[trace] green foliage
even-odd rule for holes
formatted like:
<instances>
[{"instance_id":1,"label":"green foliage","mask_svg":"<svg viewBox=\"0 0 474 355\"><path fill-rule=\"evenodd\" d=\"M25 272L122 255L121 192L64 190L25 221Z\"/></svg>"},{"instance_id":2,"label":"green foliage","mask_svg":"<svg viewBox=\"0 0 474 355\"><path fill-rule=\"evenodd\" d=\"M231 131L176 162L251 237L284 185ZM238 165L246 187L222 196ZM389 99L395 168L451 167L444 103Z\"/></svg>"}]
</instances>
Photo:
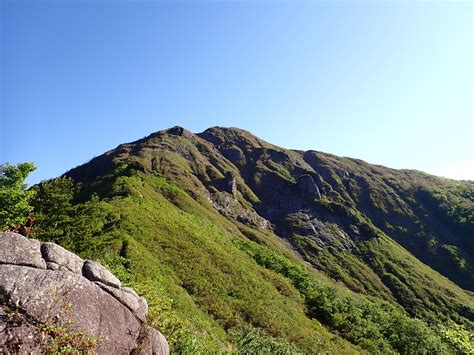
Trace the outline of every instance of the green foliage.
<instances>
[{"instance_id":1,"label":"green foliage","mask_svg":"<svg viewBox=\"0 0 474 355\"><path fill-rule=\"evenodd\" d=\"M246 251L258 264L275 271L289 278L296 288L304 295L308 314L334 329L350 341L370 351L380 351L387 352L395 350L400 353L418 353L440 351L448 348L437 333L423 321L411 318L399 308L388 303L376 299L353 295L339 290L333 285L321 283L310 271L263 246L250 241L235 240L236 245L241 249Z\"/></svg>"},{"instance_id":2,"label":"green foliage","mask_svg":"<svg viewBox=\"0 0 474 355\"><path fill-rule=\"evenodd\" d=\"M470 354L474 353L474 334L463 326L455 323L451 321L446 325L442 324L438 324L438 331L444 341L450 345L457 353L466 354Z\"/></svg>"},{"instance_id":3,"label":"green foliage","mask_svg":"<svg viewBox=\"0 0 474 355\"><path fill-rule=\"evenodd\" d=\"M42 349L45 353L64 354L62 353L73 354L77 353L84 354L93 354L95 349L100 345L103 340L100 338L92 337L80 331L74 331L64 326L57 323L57 321L53 321L48 324L41 324L39 328L47 337L48 341L44 344L42 344Z\"/></svg>"},{"instance_id":4,"label":"green foliage","mask_svg":"<svg viewBox=\"0 0 474 355\"><path fill-rule=\"evenodd\" d=\"M238 352L241 354L255 354L259 353L264 354L297 354L301 352L293 345L283 339L276 339L267 335L263 334L261 330L257 329L251 329L242 335L236 335L236 344L238 348Z\"/></svg>"},{"instance_id":5,"label":"green foliage","mask_svg":"<svg viewBox=\"0 0 474 355\"><path fill-rule=\"evenodd\" d=\"M72 204L73 196L73 183L71 179L65 178L56 178L42 183L33 187L35 193L35 197L32 202L35 209L36 221L36 230L35 236L40 239L47 239L68 246L72 245L71 241L73 230L73 225L75 218L74 214L75 210Z\"/></svg>"},{"instance_id":6,"label":"green foliage","mask_svg":"<svg viewBox=\"0 0 474 355\"><path fill-rule=\"evenodd\" d=\"M474 226L474 184L469 184L459 184L442 188L432 188L427 191L438 203L438 208L444 212L448 216L454 219L455 222L461 225L469 225Z\"/></svg>"},{"instance_id":7,"label":"green foliage","mask_svg":"<svg viewBox=\"0 0 474 355\"><path fill-rule=\"evenodd\" d=\"M47 317L41 321L29 314L22 308L18 305L14 305L0 296L0 305L2 312L2 323L6 323L6 328L17 328L26 327L30 329L29 337L32 342L39 346L41 353L56 354L63 353L74 354L93 354L98 346L102 343L103 339L91 336L84 332L73 329L73 323L63 319L61 323L57 317ZM5 343L1 344L5 346L6 353L18 353L24 339L15 336L11 337L7 336Z\"/></svg>"},{"instance_id":8,"label":"green foliage","mask_svg":"<svg viewBox=\"0 0 474 355\"><path fill-rule=\"evenodd\" d=\"M114 223L114 216L108 214L104 204L101 203L97 195L92 195L86 202L74 204L73 201L75 194L72 179L67 177L62 177L42 182L41 184L34 186L35 195L31 202L34 207L36 219L35 229L32 235L41 240L53 241L67 248L75 250L79 253L87 251L91 252L98 243L95 237L105 228L106 224Z\"/></svg>"},{"instance_id":9,"label":"green foliage","mask_svg":"<svg viewBox=\"0 0 474 355\"><path fill-rule=\"evenodd\" d=\"M17 226L25 222L29 214L33 209L29 202L35 192L31 191L27 191L27 184L24 182L30 173L36 169L33 163L20 163L15 166L8 164L4 164L0 166L0 230L7 229Z\"/></svg>"},{"instance_id":10,"label":"green foliage","mask_svg":"<svg viewBox=\"0 0 474 355\"><path fill-rule=\"evenodd\" d=\"M332 343L334 336L321 326L306 317L302 298L283 277L262 268L233 246L228 239L229 228L238 235L238 230L222 217L194 200L180 188L165 179L138 173L128 177L122 176L112 183L104 182L108 187L100 201L110 213L105 216L104 227L98 239L102 241L97 251L81 251L99 259L125 282L147 298L149 305L149 321L165 334L173 350L186 353L231 350L238 347L233 337L239 329L260 328L268 344L272 338L294 342L307 351L329 349L352 349L347 342ZM106 223L109 214L116 216L114 223ZM71 248L77 252L77 242Z\"/></svg>"},{"instance_id":11,"label":"green foliage","mask_svg":"<svg viewBox=\"0 0 474 355\"><path fill-rule=\"evenodd\" d=\"M85 227L98 233L94 238L101 242L92 244L71 227L70 232L59 223L60 229L87 243L71 242L72 249L99 259L127 285L131 286L149 301L149 322L165 334L173 351L186 353L220 351L295 353L328 350L339 352L354 352L359 347L371 352L418 353L461 349L447 332L428 322L427 312L422 314L426 320L412 318L400 307L377 298L354 294L340 285L336 285L321 274L313 271L269 233L264 235L255 230L246 230L245 236L229 221L197 202L175 184L167 179L135 171L129 176L109 177L97 185L102 194L101 199L93 195L84 202L73 204L74 192L67 181L58 182L62 205L62 210L84 214L78 225L97 220L97 227ZM402 279L395 263L391 269L383 269ZM43 210L46 220L49 213L57 213L53 206ZM356 216L354 221L359 225L365 223L364 217ZM383 239L376 239L380 249L385 243ZM47 198L45 192L38 191L38 197ZM367 226L371 233L378 233L374 227ZM352 262L350 258L341 258L340 262ZM346 213L353 213L331 203ZM381 256L371 254L374 261ZM48 185L45 190L57 191ZM372 247L366 249L372 252L378 249ZM355 345L351 346L340 337Z\"/></svg>"}]
</instances>

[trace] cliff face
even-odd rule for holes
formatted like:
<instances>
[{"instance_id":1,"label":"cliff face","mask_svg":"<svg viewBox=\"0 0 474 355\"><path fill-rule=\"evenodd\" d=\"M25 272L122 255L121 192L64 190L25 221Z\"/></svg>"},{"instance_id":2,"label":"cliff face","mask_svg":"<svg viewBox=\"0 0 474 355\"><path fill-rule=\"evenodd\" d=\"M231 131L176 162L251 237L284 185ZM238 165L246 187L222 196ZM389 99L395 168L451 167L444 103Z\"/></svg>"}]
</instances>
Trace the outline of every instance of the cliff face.
<instances>
[{"instance_id":1,"label":"cliff face","mask_svg":"<svg viewBox=\"0 0 474 355\"><path fill-rule=\"evenodd\" d=\"M133 352L148 354L169 354L168 344L161 333L145 324L148 308L146 301L131 289L122 286L118 279L100 264L88 260L84 261L76 255L53 243L44 243L13 233L0 233L0 353L18 353L68 351L94 351L105 354L127 354Z\"/></svg>"}]
</instances>

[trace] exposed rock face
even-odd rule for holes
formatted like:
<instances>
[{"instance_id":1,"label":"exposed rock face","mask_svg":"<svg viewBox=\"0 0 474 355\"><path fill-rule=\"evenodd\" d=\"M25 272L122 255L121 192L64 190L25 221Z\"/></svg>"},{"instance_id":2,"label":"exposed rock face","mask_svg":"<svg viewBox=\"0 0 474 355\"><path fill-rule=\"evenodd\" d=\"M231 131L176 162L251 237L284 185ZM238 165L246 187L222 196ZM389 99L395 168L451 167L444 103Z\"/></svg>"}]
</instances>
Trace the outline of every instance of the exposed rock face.
<instances>
[{"instance_id":1,"label":"exposed rock face","mask_svg":"<svg viewBox=\"0 0 474 355\"><path fill-rule=\"evenodd\" d=\"M298 180L297 185L300 192L304 197L307 197L312 199L316 198L317 199L321 199L321 194L319 190L319 189L315 183L313 178L309 175L302 175Z\"/></svg>"},{"instance_id":2,"label":"exposed rock face","mask_svg":"<svg viewBox=\"0 0 474 355\"><path fill-rule=\"evenodd\" d=\"M314 248L318 248L322 250L328 248L336 252L349 251L354 247L354 241L349 236L338 224L328 221L323 221L311 214L311 211L292 213L284 220L284 225L279 226L282 228L297 234L307 236L309 240L314 241L312 244ZM353 228L357 228L354 225Z\"/></svg>"},{"instance_id":3,"label":"exposed rock face","mask_svg":"<svg viewBox=\"0 0 474 355\"><path fill-rule=\"evenodd\" d=\"M223 149L223 154L225 157L233 162L240 162L245 163L245 160L246 158L244 154L241 149L235 146L224 150Z\"/></svg>"},{"instance_id":4,"label":"exposed rock face","mask_svg":"<svg viewBox=\"0 0 474 355\"><path fill-rule=\"evenodd\" d=\"M138 295L128 292L127 291L106 285L100 282L94 282L101 288L113 296L123 304L129 308L136 317L143 322L146 318L148 307L146 300L142 297L138 297Z\"/></svg>"},{"instance_id":5,"label":"exposed rock face","mask_svg":"<svg viewBox=\"0 0 474 355\"><path fill-rule=\"evenodd\" d=\"M0 238L0 264L11 264L35 267L41 269L46 269L46 262L42 257L40 249L40 241L25 238L18 234L9 232L6 232L1 234L6 238Z\"/></svg>"},{"instance_id":6,"label":"exposed rock face","mask_svg":"<svg viewBox=\"0 0 474 355\"><path fill-rule=\"evenodd\" d=\"M169 354L168 344L162 334L144 324L148 308L146 301L129 288L120 288L120 281L101 265L90 261L83 262L78 256L53 243L46 243L42 245L36 240L28 239L16 233L0 233L0 353L12 353L47 352L51 335L45 335L44 327L53 324L67 327L70 332L81 333L99 341L95 351L101 354L127 354L133 351L148 354Z\"/></svg>"},{"instance_id":7,"label":"exposed rock face","mask_svg":"<svg viewBox=\"0 0 474 355\"><path fill-rule=\"evenodd\" d=\"M170 134L178 136L184 136L188 137L192 136L192 133L184 128L179 126L176 126L171 128L166 131Z\"/></svg>"},{"instance_id":8,"label":"exposed rock face","mask_svg":"<svg viewBox=\"0 0 474 355\"><path fill-rule=\"evenodd\" d=\"M146 333L144 339L146 339L142 342L142 346L140 350L144 353L150 354L161 354L169 352L166 340L162 334L156 330L150 327L146 327Z\"/></svg>"},{"instance_id":9,"label":"exposed rock face","mask_svg":"<svg viewBox=\"0 0 474 355\"><path fill-rule=\"evenodd\" d=\"M254 209L248 206L242 206L238 201L235 196L227 192L219 192L214 193L208 197L208 201L212 204L212 206L222 214L238 221L247 225L249 225L258 229L265 229L269 227L269 222L257 214Z\"/></svg>"},{"instance_id":10,"label":"exposed rock face","mask_svg":"<svg viewBox=\"0 0 474 355\"><path fill-rule=\"evenodd\" d=\"M87 278L92 281L97 281L109 286L117 288L120 288L121 284L119 279L114 276L111 272L101 265L95 262L88 260L83 263L82 274Z\"/></svg>"},{"instance_id":11,"label":"exposed rock face","mask_svg":"<svg viewBox=\"0 0 474 355\"><path fill-rule=\"evenodd\" d=\"M237 192L237 188L236 179L234 175L230 172L228 172L225 177L225 187L226 191L230 193L235 196Z\"/></svg>"},{"instance_id":12,"label":"exposed rock face","mask_svg":"<svg viewBox=\"0 0 474 355\"><path fill-rule=\"evenodd\" d=\"M60 246L54 243L46 242L41 245L41 251L43 258L47 261L48 269L53 268L51 264L54 263L59 267L63 267L70 271L78 274L82 274L82 269L84 262L81 258Z\"/></svg>"}]
</instances>

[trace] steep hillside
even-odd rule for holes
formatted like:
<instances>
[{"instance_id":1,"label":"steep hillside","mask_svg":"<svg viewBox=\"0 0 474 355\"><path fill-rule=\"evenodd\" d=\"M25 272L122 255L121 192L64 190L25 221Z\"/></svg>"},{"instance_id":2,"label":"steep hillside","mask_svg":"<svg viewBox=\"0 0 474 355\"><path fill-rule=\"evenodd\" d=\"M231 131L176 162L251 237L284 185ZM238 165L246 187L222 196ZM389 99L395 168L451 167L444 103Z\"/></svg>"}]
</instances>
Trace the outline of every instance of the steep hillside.
<instances>
[{"instance_id":1,"label":"steep hillside","mask_svg":"<svg viewBox=\"0 0 474 355\"><path fill-rule=\"evenodd\" d=\"M446 180L414 171L400 171L313 151L293 151L274 146L240 129L212 128L194 135L179 126L118 147L67 173L73 179L76 203L95 200L100 208L89 242L71 241L81 255L100 259L149 300L152 319L168 339L172 350L311 351L358 352L362 350L407 353L427 351L468 351L473 348L469 333L474 323L473 273L474 183ZM42 213L48 214L48 206L38 206Z\"/></svg>"}]
</instances>

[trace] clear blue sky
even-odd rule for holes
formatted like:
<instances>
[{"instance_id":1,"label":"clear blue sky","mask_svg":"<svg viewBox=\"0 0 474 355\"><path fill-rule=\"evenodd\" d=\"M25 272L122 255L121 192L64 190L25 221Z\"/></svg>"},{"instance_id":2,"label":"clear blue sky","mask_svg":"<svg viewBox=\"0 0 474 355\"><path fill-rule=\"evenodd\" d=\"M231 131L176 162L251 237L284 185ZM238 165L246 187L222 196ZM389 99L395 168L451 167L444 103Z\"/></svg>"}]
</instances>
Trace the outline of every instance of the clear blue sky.
<instances>
[{"instance_id":1,"label":"clear blue sky","mask_svg":"<svg viewBox=\"0 0 474 355\"><path fill-rule=\"evenodd\" d=\"M178 124L196 133L214 125L242 127L273 143L287 148L319 150L398 168L413 168L434 174L459 179L474 179L473 1L321 1L303 2L247 1L243 2L209 1L41 1L1 0L1 23L0 162L34 161L39 167L29 181L35 182L58 175L124 142L136 140L150 133Z\"/></svg>"}]
</instances>

